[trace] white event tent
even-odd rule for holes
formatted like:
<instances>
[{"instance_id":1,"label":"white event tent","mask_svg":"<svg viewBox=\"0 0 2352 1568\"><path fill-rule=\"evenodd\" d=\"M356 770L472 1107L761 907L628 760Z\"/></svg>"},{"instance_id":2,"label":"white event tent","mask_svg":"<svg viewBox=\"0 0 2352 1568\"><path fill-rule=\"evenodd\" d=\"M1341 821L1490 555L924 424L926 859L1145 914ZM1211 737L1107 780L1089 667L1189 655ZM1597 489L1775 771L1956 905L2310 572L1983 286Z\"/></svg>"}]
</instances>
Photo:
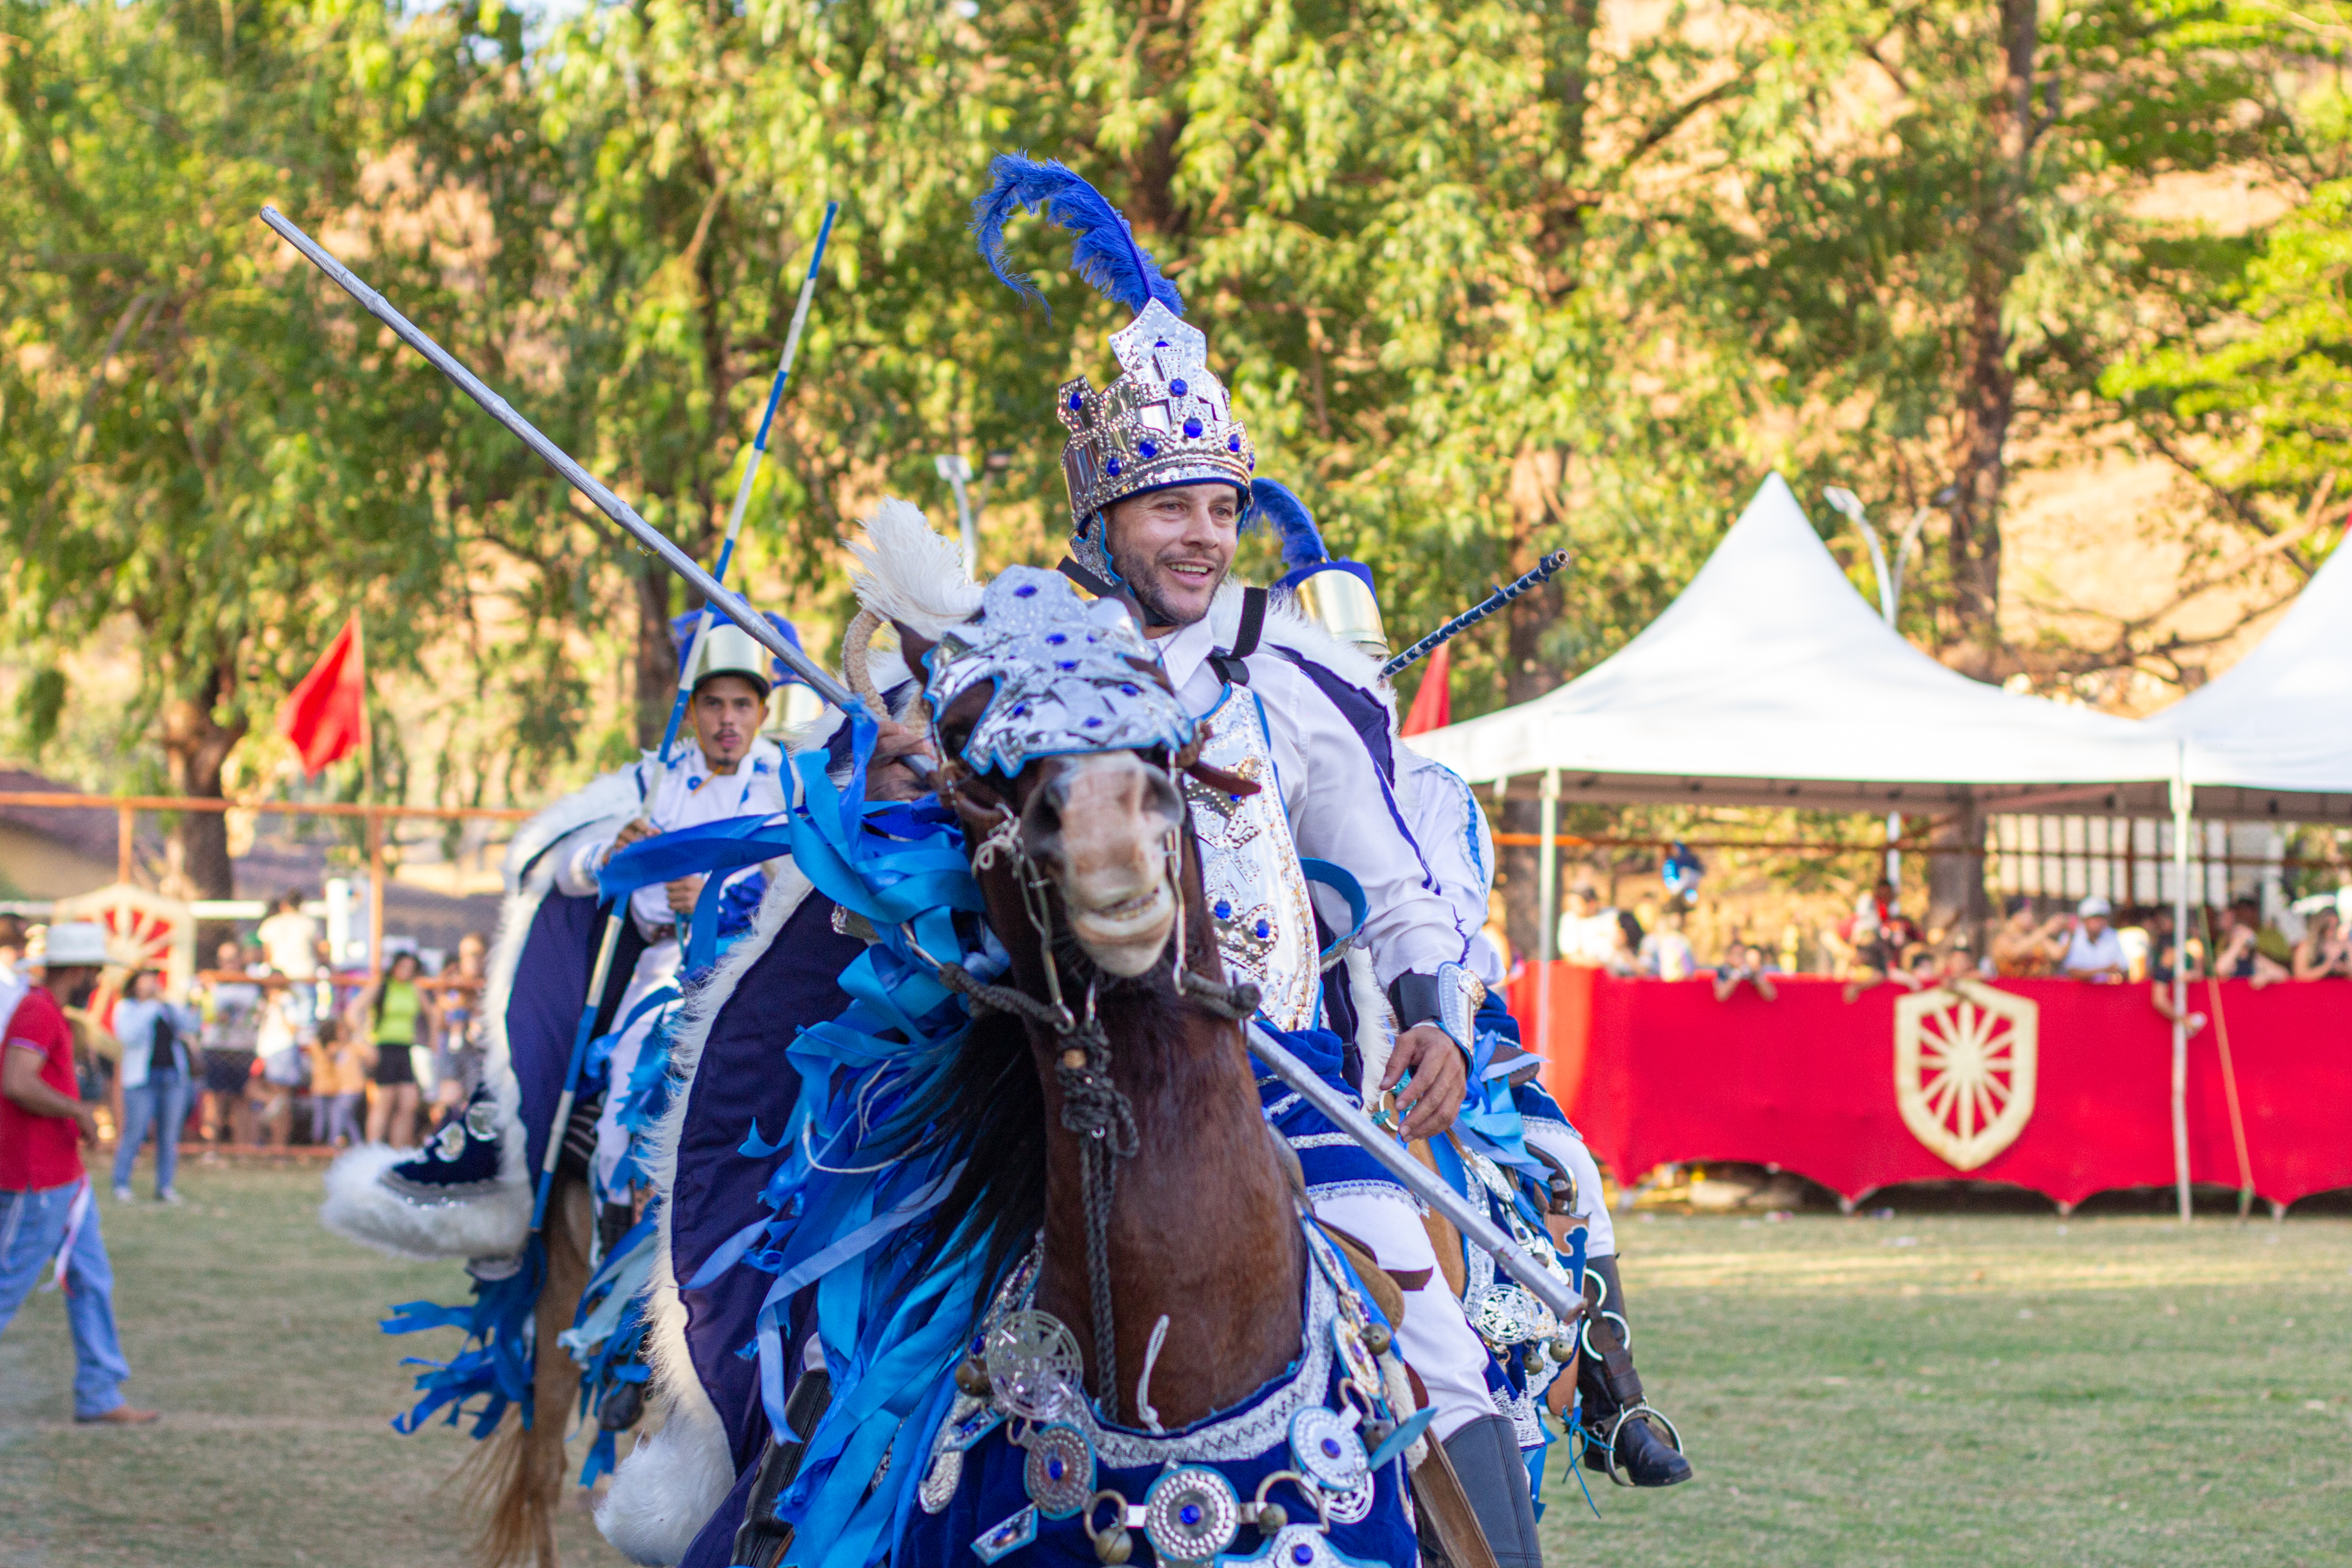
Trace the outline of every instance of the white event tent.
<instances>
[{"instance_id":1,"label":"white event tent","mask_svg":"<svg viewBox=\"0 0 2352 1568\"><path fill-rule=\"evenodd\" d=\"M2004 690L1961 676L1913 647L1868 605L1811 527L1785 480L1772 474L1692 582L1658 618L1611 658L1543 698L1414 738L1411 745L1476 784L1559 770L1559 798L1597 802L1669 801L1921 813L1958 809L2162 813L2179 757L2174 741L2136 721Z\"/></svg>"},{"instance_id":2,"label":"white event tent","mask_svg":"<svg viewBox=\"0 0 2352 1568\"><path fill-rule=\"evenodd\" d=\"M2146 729L2185 746L2185 773L2195 788L2198 815L2262 816L2303 822L2352 822L2352 558L2340 547L2314 577L2279 624L2262 643L2214 680L2146 721Z\"/></svg>"}]
</instances>

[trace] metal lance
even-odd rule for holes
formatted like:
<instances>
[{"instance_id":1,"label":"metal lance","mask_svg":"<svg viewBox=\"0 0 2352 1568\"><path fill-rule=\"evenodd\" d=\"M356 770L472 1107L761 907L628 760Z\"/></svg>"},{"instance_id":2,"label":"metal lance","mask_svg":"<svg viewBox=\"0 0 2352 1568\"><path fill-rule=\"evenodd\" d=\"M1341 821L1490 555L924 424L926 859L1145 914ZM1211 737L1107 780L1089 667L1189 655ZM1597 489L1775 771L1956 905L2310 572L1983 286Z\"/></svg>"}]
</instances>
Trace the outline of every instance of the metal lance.
<instances>
[{"instance_id":1,"label":"metal lance","mask_svg":"<svg viewBox=\"0 0 2352 1568\"><path fill-rule=\"evenodd\" d=\"M751 607L583 468L374 290L270 205L258 215L264 222L541 458L594 505L703 595L708 605L727 616L833 706L856 714L863 706L849 690ZM609 910L567 1072L566 1084L549 1130L546 1156L537 1184L531 1224L534 1235L541 1226L593 1023L615 952L623 910ZM919 779L928 780L933 769L925 758L911 756L903 759Z\"/></svg>"},{"instance_id":2,"label":"metal lance","mask_svg":"<svg viewBox=\"0 0 2352 1568\"><path fill-rule=\"evenodd\" d=\"M832 705L854 713L862 706L844 684L779 633L740 595L725 588L714 576L521 416L499 395L273 206L264 206L260 218L523 442L601 510L672 569ZM902 759L919 777L928 780L932 768L927 758L911 756Z\"/></svg>"},{"instance_id":3,"label":"metal lance","mask_svg":"<svg viewBox=\"0 0 2352 1568\"><path fill-rule=\"evenodd\" d=\"M1562 550L1545 556L1537 567L1507 585L1499 587L1491 595L1449 621L1382 665L1381 677L1391 679L1412 663L1529 590L1541 585L1566 564L1571 553Z\"/></svg>"},{"instance_id":4,"label":"metal lance","mask_svg":"<svg viewBox=\"0 0 2352 1568\"><path fill-rule=\"evenodd\" d=\"M1359 1109L1254 1021L1247 1026L1249 1050L1272 1072L1360 1144L1412 1193L1454 1225L1468 1243L1491 1256L1496 1263L1549 1308L1565 1329L1578 1321L1584 1310L1582 1299L1573 1288L1546 1268L1453 1188L1413 1157L1395 1137L1374 1125Z\"/></svg>"},{"instance_id":5,"label":"metal lance","mask_svg":"<svg viewBox=\"0 0 2352 1568\"><path fill-rule=\"evenodd\" d=\"M837 202L827 203L772 387L748 456L732 507L713 577L724 582L766 449L771 426L787 384L808 317L823 258L838 207ZM710 627L714 613L707 601L684 651L677 694L658 759L667 767L691 696L695 654Z\"/></svg>"}]
</instances>

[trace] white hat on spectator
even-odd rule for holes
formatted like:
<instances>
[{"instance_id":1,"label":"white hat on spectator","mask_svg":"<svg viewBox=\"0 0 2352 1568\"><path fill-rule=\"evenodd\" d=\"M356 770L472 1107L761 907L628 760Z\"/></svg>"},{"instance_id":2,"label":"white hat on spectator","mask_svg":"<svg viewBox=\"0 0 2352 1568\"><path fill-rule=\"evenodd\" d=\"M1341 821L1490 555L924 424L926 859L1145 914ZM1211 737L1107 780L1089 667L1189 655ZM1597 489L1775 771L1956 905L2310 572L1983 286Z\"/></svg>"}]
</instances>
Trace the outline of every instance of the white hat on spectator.
<instances>
[{"instance_id":1,"label":"white hat on spectator","mask_svg":"<svg viewBox=\"0 0 2352 1568\"><path fill-rule=\"evenodd\" d=\"M2077 913L2082 919L2103 918L2112 915L2112 906L2110 900L2103 896L2094 894L2084 899L2078 906Z\"/></svg>"},{"instance_id":2,"label":"white hat on spectator","mask_svg":"<svg viewBox=\"0 0 2352 1568\"><path fill-rule=\"evenodd\" d=\"M103 927L92 921L67 921L48 925L39 962L49 967L82 965L103 966L112 962Z\"/></svg>"}]
</instances>

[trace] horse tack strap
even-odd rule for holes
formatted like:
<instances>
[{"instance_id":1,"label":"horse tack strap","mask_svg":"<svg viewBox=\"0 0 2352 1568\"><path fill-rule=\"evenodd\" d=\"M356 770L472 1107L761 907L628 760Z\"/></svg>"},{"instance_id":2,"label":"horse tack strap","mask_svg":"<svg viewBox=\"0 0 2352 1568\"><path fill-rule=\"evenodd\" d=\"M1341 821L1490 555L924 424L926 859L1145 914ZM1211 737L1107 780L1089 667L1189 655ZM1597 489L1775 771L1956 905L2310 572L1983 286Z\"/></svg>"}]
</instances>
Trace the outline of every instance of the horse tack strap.
<instances>
[{"instance_id":1,"label":"horse tack strap","mask_svg":"<svg viewBox=\"0 0 2352 1568\"><path fill-rule=\"evenodd\" d=\"M1250 682L1245 660L1257 651L1261 641L1269 592L1261 586L1244 589L1241 617L1233 647L1213 653L1207 660L1223 680L1231 685L1247 686Z\"/></svg>"},{"instance_id":2,"label":"horse tack strap","mask_svg":"<svg viewBox=\"0 0 2352 1568\"><path fill-rule=\"evenodd\" d=\"M1117 591L1113 585L1070 557L1065 556L1055 568L1083 590L1097 598L1115 597Z\"/></svg>"}]
</instances>

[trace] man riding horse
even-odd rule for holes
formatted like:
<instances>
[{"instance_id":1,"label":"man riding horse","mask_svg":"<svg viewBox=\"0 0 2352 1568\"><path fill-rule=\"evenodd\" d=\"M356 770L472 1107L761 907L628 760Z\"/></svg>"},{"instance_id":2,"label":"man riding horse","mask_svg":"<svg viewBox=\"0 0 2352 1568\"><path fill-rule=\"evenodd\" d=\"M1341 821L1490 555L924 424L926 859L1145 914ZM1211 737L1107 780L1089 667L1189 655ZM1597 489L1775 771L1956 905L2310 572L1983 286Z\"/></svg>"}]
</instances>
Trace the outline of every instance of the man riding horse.
<instances>
[{"instance_id":1,"label":"man riding horse","mask_svg":"<svg viewBox=\"0 0 2352 1568\"><path fill-rule=\"evenodd\" d=\"M1002 251L1003 226L1019 208L1031 207L1080 235L1079 255L1091 280L1138 313L1109 340L1122 374L1098 392L1079 377L1055 390L1055 415L1069 433L1063 458L1072 521L1070 576L1097 593L1119 594L1138 607L1175 693L1202 728L1202 761L1266 787L1238 802L1192 780L1185 789L1201 837L1212 912L1230 973L1260 987L1264 1017L1280 1028L1301 1029L1326 1021L1317 921L1307 873L1318 864L1342 867L1361 891L1361 942L1379 995L1349 998L1366 1028L1384 999L1399 1028L1380 1080L1366 1095L1394 1088L1408 1137L1442 1133L1461 1105L1470 1040L1450 1036L1441 1021L1475 984L1462 967L1469 934L1436 891L1376 754L1391 722L1374 664L1281 601L1226 582L1253 493L1255 450L1207 360L1206 337L1175 313L1172 288L1132 285L1148 268L1120 217L1088 186L1060 165L1000 157L991 191L975 205L975 234L999 279L1022 290ZM1354 1173L1318 1184L1310 1149L1300 1151L1318 1218L1367 1246L1384 1272L1410 1283L1397 1348L1427 1386L1443 1439L1504 1568L1539 1562L1526 1470L1486 1384L1487 1354L1437 1272L1435 1255L1412 1200L1392 1180Z\"/></svg>"}]
</instances>

